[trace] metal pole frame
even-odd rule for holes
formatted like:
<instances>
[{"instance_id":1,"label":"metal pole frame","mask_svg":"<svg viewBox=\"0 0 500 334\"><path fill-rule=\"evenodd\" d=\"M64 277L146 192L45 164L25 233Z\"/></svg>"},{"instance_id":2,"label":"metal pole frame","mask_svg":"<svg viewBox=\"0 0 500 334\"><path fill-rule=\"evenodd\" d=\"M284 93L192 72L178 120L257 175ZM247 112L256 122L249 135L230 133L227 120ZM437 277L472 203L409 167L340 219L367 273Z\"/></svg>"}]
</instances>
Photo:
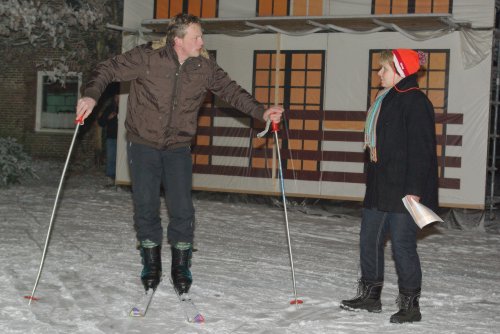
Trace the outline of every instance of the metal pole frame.
<instances>
[{"instance_id":1,"label":"metal pole frame","mask_svg":"<svg viewBox=\"0 0 500 334\"><path fill-rule=\"evenodd\" d=\"M29 301L30 306L33 299L34 299L34 295L38 286L45 260L51 234L55 215L60 194L64 181L64 179L74 145L78 132L79 126L83 124L83 121L77 119L75 129L69 150L63 170L59 184L51 216L44 247L40 264L34 286L30 297L28 297Z\"/></svg>"},{"instance_id":2,"label":"metal pole frame","mask_svg":"<svg viewBox=\"0 0 500 334\"><path fill-rule=\"evenodd\" d=\"M298 300L297 295L296 283L294 265L291 243L289 228L289 224L287 210L287 206L284 185L284 179L280 152L278 134L278 130L279 124L275 123L272 123L272 131L274 134L276 148L278 160L278 165L280 184L281 192L283 203L285 218L285 222L287 238L289 254L292 276L293 287L294 297L294 301L296 305L302 302Z\"/></svg>"}]
</instances>

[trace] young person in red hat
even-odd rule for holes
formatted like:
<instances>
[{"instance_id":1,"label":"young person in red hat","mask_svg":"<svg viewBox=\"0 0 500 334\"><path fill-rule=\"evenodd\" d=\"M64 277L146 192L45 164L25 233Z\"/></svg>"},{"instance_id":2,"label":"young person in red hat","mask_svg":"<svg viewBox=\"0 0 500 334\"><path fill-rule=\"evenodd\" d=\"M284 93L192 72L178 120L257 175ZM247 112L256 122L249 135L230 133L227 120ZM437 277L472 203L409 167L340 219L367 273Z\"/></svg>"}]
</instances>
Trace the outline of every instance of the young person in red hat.
<instances>
[{"instance_id":1,"label":"young person in red hat","mask_svg":"<svg viewBox=\"0 0 500 334\"><path fill-rule=\"evenodd\" d=\"M341 301L340 307L349 310L366 310L370 312L381 312L382 307L380 298L384 280L384 245L386 236L390 235L393 257L395 261L398 279L399 295L397 299L399 311L390 317L390 322L397 323L421 321L419 299L421 291L422 273L417 248L417 226L403 204L402 198L408 195L433 210L438 208L438 175L436 147L434 109L428 98L418 87L417 74L420 68L420 54L410 49L396 49L381 53L380 62L381 68L378 73L382 88L368 112L365 125L365 149L370 154L366 166L366 186L360 234L360 259L361 275L356 298Z\"/></svg>"}]
</instances>

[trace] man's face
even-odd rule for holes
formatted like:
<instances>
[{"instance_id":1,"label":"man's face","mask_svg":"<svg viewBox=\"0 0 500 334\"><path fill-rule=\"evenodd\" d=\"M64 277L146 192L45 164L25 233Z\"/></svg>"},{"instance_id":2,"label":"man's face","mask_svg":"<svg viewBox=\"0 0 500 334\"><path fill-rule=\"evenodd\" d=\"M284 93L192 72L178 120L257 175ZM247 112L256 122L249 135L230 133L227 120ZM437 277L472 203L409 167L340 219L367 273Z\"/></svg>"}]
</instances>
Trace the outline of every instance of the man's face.
<instances>
[{"instance_id":1,"label":"man's face","mask_svg":"<svg viewBox=\"0 0 500 334\"><path fill-rule=\"evenodd\" d=\"M198 57L202 48L204 44L202 37L203 33L200 24L190 24L186 30L186 35L182 38L175 37L175 48L177 52L180 63L184 62L187 58L192 57Z\"/></svg>"}]
</instances>

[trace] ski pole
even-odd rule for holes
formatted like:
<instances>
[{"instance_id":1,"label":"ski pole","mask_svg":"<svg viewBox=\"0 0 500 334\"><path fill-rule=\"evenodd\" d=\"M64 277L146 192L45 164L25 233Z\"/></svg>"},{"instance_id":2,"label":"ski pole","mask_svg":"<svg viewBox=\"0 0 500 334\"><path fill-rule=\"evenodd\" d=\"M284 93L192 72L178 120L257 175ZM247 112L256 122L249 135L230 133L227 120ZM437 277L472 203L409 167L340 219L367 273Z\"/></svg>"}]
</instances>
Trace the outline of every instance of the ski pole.
<instances>
[{"instance_id":1,"label":"ski pole","mask_svg":"<svg viewBox=\"0 0 500 334\"><path fill-rule=\"evenodd\" d=\"M292 276L294 296L294 300L289 303L291 304L301 304L304 302L297 298L296 282L295 275L294 266L289 228L286 199L284 187L284 180L281 159L279 144L278 135L279 127L279 123L272 122L272 132L274 133L274 137L277 151L278 161L278 165L281 191L283 203L285 218L285 222L287 237L288 246L289 254Z\"/></svg>"},{"instance_id":2,"label":"ski pole","mask_svg":"<svg viewBox=\"0 0 500 334\"><path fill-rule=\"evenodd\" d=\"M32 300L36 299L34 295L40 279L43 267L45 260L52 228L56 210L59 197L64 181L66 171L71 155L78 131L80 125L83 125L83 120L84 119L80 118L75 121L76 125L75 129L69 150L63 170L59 184L51 216L47 234L44 247L40 264L34 286L32 291L31 296L26 296L25 298L29 299L29 305L31 305Z\"/></svg>"}]
</instances>

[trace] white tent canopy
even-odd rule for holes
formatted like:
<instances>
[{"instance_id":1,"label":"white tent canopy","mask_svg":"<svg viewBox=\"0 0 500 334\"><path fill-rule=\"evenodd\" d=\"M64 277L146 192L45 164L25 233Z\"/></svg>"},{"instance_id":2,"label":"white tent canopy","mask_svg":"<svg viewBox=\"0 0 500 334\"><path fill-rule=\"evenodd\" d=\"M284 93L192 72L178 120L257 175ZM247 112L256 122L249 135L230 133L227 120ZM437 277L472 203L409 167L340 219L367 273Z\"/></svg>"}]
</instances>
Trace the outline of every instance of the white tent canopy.
<instances>
[{"instance_id":1,"label":"white tent canopy","mask_svg":"<svg viewBox=\"0 0 500 334\"><path fill-rule=\"evenodd\" d=\"M367 88L370 81L370 51L397 48L411 48L431 51L437 50L446 54L446 93L443 120L438 126L443 141L441 177L453 185L440 187L440 205L453 207L484 208L487 153L494 1L490 0L454 0L451 14L371 15L371 1L324 1L324 16L306 17L255 17L255 1L231 0L219 0L218 18L204 20L206 48L216 52L218 62L230 76L250 92L254 86L252 65L256 51L324 51L323 110L334 115L356 115L367 110ZM279 194L278 183L268 177L247 176L199 172L195 168L194 187L198 189L248 193ZM363 182L312 180L290 177L285 180L285 188L288 194L298 196L360 200L364 194ZM124 34L124 51L145 41L147 34L154 31L161 34L167 19L154 20L154 0L137 2L125 0L124 28L139 34ZM362 152L361 143L335 139L321 141L319 148L322 154L358 154ZM320 173L363 173L363 163L356 161L319 161ZM117 182L129 183L123 124L125 117L120 117ZM248 120L235 113L236 119L213 113L213 127L243 129L249 127ZM250 148L253 138L223 136L212 138L212 146ZM211 154L211 164L221 166L249 166L249 157ZM322 134L330 134L329 122L320 121ZM126 98L124 94L120 104L125 116Z\"/></svg>"}]
</instances>

